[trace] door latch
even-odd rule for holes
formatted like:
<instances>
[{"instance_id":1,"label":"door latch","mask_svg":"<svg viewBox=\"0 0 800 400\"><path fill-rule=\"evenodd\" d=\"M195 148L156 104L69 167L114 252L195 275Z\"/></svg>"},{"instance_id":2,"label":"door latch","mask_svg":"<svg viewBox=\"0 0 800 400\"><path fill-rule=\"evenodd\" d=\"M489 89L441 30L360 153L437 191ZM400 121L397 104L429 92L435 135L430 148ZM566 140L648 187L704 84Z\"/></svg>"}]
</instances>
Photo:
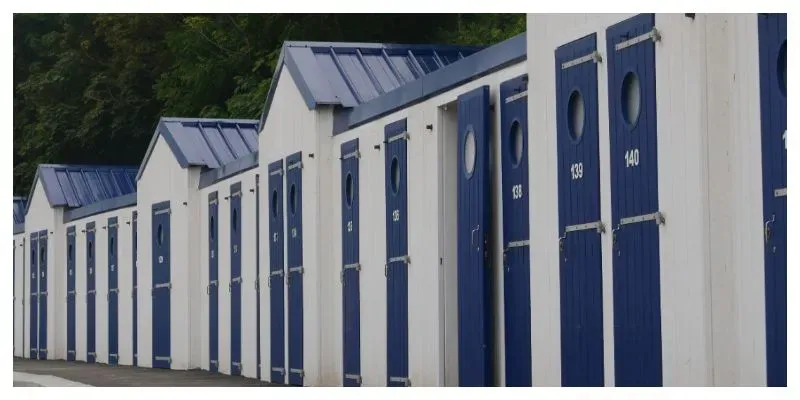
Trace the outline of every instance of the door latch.
<instances>
[{"instance_id":1,"label":"door latch","mask_svg":"<svg viewBox=\"0 0 800 400\"><path fill-rule=\"evenodd\" d=\"M766 221L764 227L764 231L765 243L768 243L770 239L772 234L772 230L771 226L774 224L775 220L775 215L773 214L770 219Z\"/></svg>"}]
</instances>

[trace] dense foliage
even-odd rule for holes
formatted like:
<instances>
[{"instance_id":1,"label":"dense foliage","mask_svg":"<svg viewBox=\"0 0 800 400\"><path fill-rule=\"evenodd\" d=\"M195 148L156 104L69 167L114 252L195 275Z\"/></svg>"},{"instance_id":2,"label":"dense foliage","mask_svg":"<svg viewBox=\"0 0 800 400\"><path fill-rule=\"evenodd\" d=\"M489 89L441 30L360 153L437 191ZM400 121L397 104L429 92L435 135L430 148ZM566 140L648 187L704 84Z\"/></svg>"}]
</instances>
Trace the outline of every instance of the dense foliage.
<instances>
[{"instance_id":1,"label":"dense foliage","mask_svg":"<svg viewBox=\"0 0 800 400\"><path fill-rule=\"evenodd\" d=\"M140 164L159 116L258 118L284 40L300 40L417 43L492 44L524 31L525 15L510 14L446 15L407 14L364 15L332 14L257 14L245 15L211 14L194 15L122 14L14 14L14 194L26 195L39 163Z\"/></svg>"}]
</instances>

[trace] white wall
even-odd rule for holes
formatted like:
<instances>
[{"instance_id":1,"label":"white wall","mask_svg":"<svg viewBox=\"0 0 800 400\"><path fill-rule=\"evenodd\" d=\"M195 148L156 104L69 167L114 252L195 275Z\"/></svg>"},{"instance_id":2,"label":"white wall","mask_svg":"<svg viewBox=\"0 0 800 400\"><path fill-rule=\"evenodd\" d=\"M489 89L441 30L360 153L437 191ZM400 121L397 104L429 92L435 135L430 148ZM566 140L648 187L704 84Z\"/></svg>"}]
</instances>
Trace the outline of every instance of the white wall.
<instances>
[{"instance_id":1,"label":"white wall","mask_svg":"<svg viewBox=\"0 0 800 400\"><path fill-rule=\"evenodd\" d=\"M254 168L207 187L200 191L200 231L199 235L200 279L199 291L202 295L200 302L201 317L200 344L200 368L207 370L209 366L209 304L205 289L209 283L208 242L209 217L208 210L208 195L216 191L218 196L217 239L218 248L217 252L219 289L218 294L218 349L219 371L230 375L231 367L231 326L230 317L231 298L228 286L231 280L230 221L230 185L240 182L242 194L240 215L241 229L242 296L241 349L242 374L247 377L255 378L257 374L256 305L256 224L257 220L255 194L255 179L258 169ZM265 283L262 287L262 296L268 296L267 287ZM268 373L268 368L264 367L264 373Z\"/></svg>"},{"instance_id":2,"label":"white wall","mask_svg":"<svg viewBox=\"0 0 800 400\"><path fill-rule=\"evenodd\" d=\"M663 382L665 386L695 386L712 384L710 263L709 256L707 151L706 80L706 16L699 14L694 21L681 14L658 14L655 22L663 38L656 44L659 206L668 221L660 230ZM528 59L530 82L529 102L531 179L531 200L532 253L538 256L531 273L534 386L558 386L560 382L559 267L557 241L557 219L556 142L555 79L553 56L555 48L596 31L598 50L606 57L606 28L632 15L542 15L530 14L528 18ZM602 221L611 221L607 63L598 63L598 80ZM605 381L608 386L614 384L612 236L603 235L603 265Z\"/></svg>"},{"instance_id":3,"label":"white wall","mask_svg":"<svg viewBox=\"0 0 800 400\"><path fill-rule=\"evenodd\" d=\"M765 302L761 143L759 71L758 22L756 14L714 14L706 17L708 21L706 50L709 67L707 71L709 99L708 105L709 121L708 127L709 141L709 232L712 260L713 335L714 353L714 386L766 386L766 372Z\"/></svg>"},{"instance_id":4,"label":"white wall","mask_svg":"<svg viewBox=\"0 0 800 400\"><path fill-rule=\"evenodd\" d=\"M302 163L303 261L304 265L303 284L303 309L304 385L317 386L338 382L339 378L320 366L326 346L322 344L323 332L320 322L327 317L321 310L323 299L321 281L327 261L322 250L329 246L330 218L329 206L320 200L331 183L319 178L319 167L328 165L331 157L329 140L321 131L329 136L332 129L332 116L329 110L322 108L312 111L308 110L288 70L284 67L276 88L275 97L259 138L259 173L264 179L263 185L267 188L268 164L302 150ZM269 293L266 287L262 297L262 339L261 343L263 375L268 376L270 362L269 319ZM269 247L263 245L260 270L269 271ZM262 231L261 238L267 238L268 220L263 218L260 225ZM261 196L261 209L268 210L268 196ZM288 369L288 334L287 330L286 365Z\"/></svg>"},{"instance_id":5,"label":"white wall","mask_svg":"<svg viewBox=\"0 0 800 400\"><path fill-rule=\"evenodd\" d=\"M22 357L24 353L23 335L24 321L23 308L29 304L29 301L23 302L25 294L24 285L29 285L29 279L26 281L26 273L27 269L24 265L24 260L27 260L26 255L29 250L26 244L25 233L21 233L13 235L13 243L14 247L13 254L14 282L13 286L14 290L13 297L14 295L13 314L14 322L13 341L14 357Z\"/></svg>"},{"instance_id":6,"label":"white wall","mask_svg":"<svg viewBox=\"0 0 800 400\"><path fill-rule=\"evenodd\" d=\"M461 86L406 109L394 113L334 137L332 147L334 153L327 170L331 190L320 197L331 215L332 226L329 231L330 255L323 282L327 282L325 331L330 332L324 349L326 356L325 371L335 371L334 380L324 383L341 385L342 351L342 290L339 278L341 263L341 162L338 158L341 143L359 137L360 208L361 316L361 371L364 386L386 386L386 283L383 272L386 256L384 149L377 151L372 147L383 142L385 125L406 117L411 138L408 142L408 221L409 227L408 248L411 261L409 268L409 372L413 386L432 386L457 385L457 298L453 290L456 286L455 234L444 226L454 227L454 213L441 217L440 204L455 202L455 182L446 163L455 165L456 152L442 147L456 142L450 137L442 139L443 135L456 135L451 104L449 113L440 113L440 107L454 102L459 95L484 85L490 85L491 101L497 104L500 83L525 73L525 63L519 63ZM496 315L495 348L496 381L502 385L504 360L502 286L502 234L493 233L492 268L495 272L494 305ZM501 215L501 170L498 166L491 171L496 185L493 215ZM494 160L499 160L499 136L500 111L492 114ZM435 127L432 132L425 128L429 123ZM444 258L443 266L439 267L439 258ZM493 229L502 230L498 223Z\"/></svg>"},{"instance_id":7,"label":"white wall","mask_svg":"<svg viewBox=\"0 0 800 400\"><path fill-rule=\"evenodd\" d=\"M193 213L197 200L197 184L198 172L182 169L164 140L159 136L147 165L141 176L137 186L138 240L139 261L138 276L139 289L137 293L138 309L138 365L145 367L152 367L152 300L151 296L152 278L152 205L164 201L170 201L171 212L170 217L171 232L170 236L171 280L172 285L170 319L172 369L187 369L194 366L190 364L190 347L196 343L198 348L195 354L199 354L199 338L192 339L193 322L199 327L199 307L192 314L190 306L190 288L197 288L198 284L192 286L193 274L189 273L192 260L197 260L196 248L199 214Z\"/></svg>"},{"instance_id":8,"label":"white wall","mask_svg":"<svg viewBox=\"0 0 800 400\"><path fill-rule=\"evenodd\" d=\"M48 309L47 322L47 355L48 359L65 358L66 354L65 345L65 339L60 338L56 328L66 321L64 313L60 312L66 292L65 285L58 284L62 281L58 269L54 267L59 259L58 255L62 253L64 245L57 240L63 229L61 224L62 210L51 208L44 192L42 185L34 181L35 188L30 200L28 212L26 216L26 270L30 276L30 234L44 230L48 231L47 268L46 272L47 280L47 305ZM30 310L31 304L30 289L30 281L29 276L25 286L25 312L24 323L26 336L24 353L26 357L30 357Z\"/></svg>"}]
</instances>

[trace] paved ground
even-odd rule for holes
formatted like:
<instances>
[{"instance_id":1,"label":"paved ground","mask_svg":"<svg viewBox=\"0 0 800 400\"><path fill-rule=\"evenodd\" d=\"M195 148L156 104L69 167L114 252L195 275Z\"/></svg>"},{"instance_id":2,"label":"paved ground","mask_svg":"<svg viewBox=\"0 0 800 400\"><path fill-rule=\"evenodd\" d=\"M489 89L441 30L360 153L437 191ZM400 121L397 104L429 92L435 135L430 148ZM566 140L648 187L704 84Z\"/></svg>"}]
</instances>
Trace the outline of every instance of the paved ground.
<instances>
[{"instance_id":1,"label":"paved ground","mask_svg":"<svg viewBox=\"0 0 800 400\"><path fill-rule=\"evenodd\" d=\"M82 362L69 362L58 360L31 360L14 357L14 368L15 375L14 386L71 386L76 383L94 386L119 387L142 386L152 387L183 386L199 387L206 386L218 387L223 386L274 386L273 384L243 377L236 377L199 370L183 371L143 368L127 366L110 366L98 363L90 364ZM27 374L36 375L35 379Z\"/></svg>"}]
</instances>

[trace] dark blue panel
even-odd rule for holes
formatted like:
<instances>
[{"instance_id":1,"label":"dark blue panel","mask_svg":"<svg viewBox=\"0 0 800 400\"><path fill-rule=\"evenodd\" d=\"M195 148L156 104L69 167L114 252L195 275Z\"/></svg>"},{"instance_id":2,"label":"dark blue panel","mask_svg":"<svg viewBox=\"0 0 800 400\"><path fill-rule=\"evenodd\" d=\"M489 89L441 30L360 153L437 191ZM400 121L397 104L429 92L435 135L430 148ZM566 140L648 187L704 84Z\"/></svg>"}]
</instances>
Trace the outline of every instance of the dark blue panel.
<instances>
[{"instance_id":1,"label":"dark blue panel","mask_svg":"<svg viewBox=\"0 0 800 400\"><path fill-rule=\"evenodd\" d=\"M303 380L303 275L304 271L303 260L302 200L302 154L298 152L286 158L286 175L287 233L287 263L288 309L289 316L288 320L289 384L303 386Z\"/></svg>"},{"instance_id":2,"label":"dark blue panel","mask_svg":"<svg viewBox=\"0 0 800 400\"><path fill-rule=\"evenodd\" d=\"M275 383L284 383L286 374L285 367L285 334L284 315L285 311L284 288L284 236L283 185L283 160L278 160L268 165L269 176L268 180L269 228L269 259L270 271L268 283L270 291L270 332L271 342L270 357L271 361L270 370L270 382Z\"/></svg>"},{"instance_id":3,"label":"dark blue panel","mask_svg":"<svg viewBox=\"0 0 800 400\"><path fill-rule=\"evenodd\" d=\"M170 234L170 201L153 204L152 209L152 285L151 291L152 301L152 368L170 368L171 360L170 326L171 294L171 258L170 245L171 241Z\"/></svg>"},{"instance_id":4,"label":"dark blue panel","mask_svg":"<svg viewBox=\"0 0 800 400\"><path fill-rule=\"evenodd\" d=\"M597 66L591 57L597 49L595 33L556 48L555 52L558 180L561 335L561 380L563 386L604 386L604 373L602 291L602 266L600 216L600 181Z\"/></svg>"},{"instance_id":5,"label":"dark blue panel","mask_svg":"<svg viewBox=\"0 0 800 400\"><path fill-rule=\"evenodd\" d=\"M63 222L67 223L95 215L135 205L137 201L137 194L133 192L128 194L103 200L78 208L66 210L63 215Z\"/></svg>"},{"instance_id":6,"label":"dark blue panel","mask_svg":"<svg viewBox=\"0 0 800 400\"><path fill-rule=\"evenodd\" d=\"M30 344L30 359L38 359L38 309L39 305L38 286L38 276L39 272L38 263L38 232L35 232L30 235L30 269L31 273L30 282L30 318L29 322L30 328L29 338Z\"/></svg>"},{"instance_id":7,"label":"dark blue panel","mask_svg":"<svg viewBox=\"0 0 800 400\"><path fill-rule=\"evenodd\" d=\"M138 215L137 211L133 211L131 224L132 228L132 303L132 336L133 365L138 366L138 224L137 219Z\"/></svg>"},{"instance_id":8,"label":"dark blue panel","mask_svg":"<svg viewBox=\"0 0 800 400\"><path fill-rule=\"evenodd\" d=\"M216 191L209 194L208 199L208 236L209 252L208 256L209 264L207 294L209 298L209 371L218 372L218 351L219 341L218 332L219 314L218 291L219 286L218 279L218 221L218 194Z\"/></svg>"},{"instance_id":9,"label":"dark blue panel","mask_svg":"<svg viewBox=\"0 0 800 400\"><path fill-rule=\"evenodd\" d=\"M500 85L501 121L502 196L503 202L504 289L505 353L505 386L532 386L530 260L528 153L527 102L527 75L506 81Z\"/></svg>"},{"instance_id":10,"label":"dark blue panel","mask_svg":"<svg viewBox=\"0 0 800 400\"><path fill-rule=\"evenodd\" d=\"M612 219L614 243L613 265L615 380L615 386L662 386L662 360L660 282L659 233L658 218L623 224L622 218L645 216L658 212L657 134L655 44L651 38L617 50L617 45L634 38L649 34L654 27L654 14L642 14L607 28L607 42L609 101ZM628 91L628 82L639 82L639 91ZM635 101L635 93L640 93L640 101Z\"/></svg>"},{"instance_id":11,"label":"dark blue panel","mask_svg":"<svg viewBox=\"0 0 800 400\"><path fill-rule=\"evenodd\" d=\"M258 152L256 151L232 162L224 165L218 168L212 169L201 173L198 188L202 189L221 181L232 177L259 166Z\"/></svg>"},{"instance_id":12,"label":"dark blue panel","mask_svg":"<svg viewBox=\"0 0 800 400\"><path fill-rule=\"evenodd\" d=\"M241 375L241 343L242 335L241 331L242 315L242 292L241 237L241 224L242 218L241 199L242 195L241 188L241 183L236 183L230 186L230 195L229 199L230 203L230 252L231 256L230 271L231 280L229 287L231 310L230 320L231 344L230 352L231 356L231 375Z\"/></svg>"},{"instance_id":13,"label":"dark blue panel","mask_svg":"<svg viewBox=\"0 0 800 400\"><path fill-rule=\"evenodd\" d=\"M107 295L108 305L108 363L115 366L119 360L119 339L118 334L119 320L119 298L118 275L118 217L113 217L108 219L107 227L108 235L107 248L108 254L108 291Z\"/></svg>"},{"instance_id":14,"label":"dark blue panel","mask_svg":"<svg viewBox=\"0 0 800 400\"><path fill-rule=\"evenodd\" d=\"M767 380L767 386L787 386L787 224L787 155L786 151L787 109L786 93L787 63L786 47L787 39L787 14L760 14L758 18L759 34L760 96L763 194L763 207L765 226L765 293Z\"/></svg>"},{"instance_id":15,"label":"dark blue panel","mask_svg":"<svg viewBox=\"0 0 800 400\"><path fill-rule=\"evenodd\" d=\"M341 144L341 193L342 215L342 267L340 280L342 284L343 304L343 386L361 386L360 339L360 286L359 239L359 162L360 156L358 138Z\"/></svg>"},{"instance_id":16,"label":"dark blue panel","mask_svg":"<svg viewBox=\"0 0 800 400\"><path fill-rule=\"evenodd\" d=\"M39 232L38 242L39 250L39 262L38 266L39 272L39 286L38 284L39 294L38 298L39 304L39 308L38 315L39 319L38 334L38 356L40 360L47 360L48 346L47 336L48 328L47 320L48 310L48 290L47 280L48 274L48 232L44 230Z\"/></svg>"},{"instance_id":17,"label":"dark blue panel","mask_svg":"<svg viewBox=\"0 0 800 400\"><path fill-rule=\"evenodd\" d=\"M458 182L458 229L457 233L458 253L458 336L459 386L493 386L492 358L493 350L492 329L493 313L491 291L490 247L491 221L491 183L490 164L491 122L489 114L489 86L483 86L458 97L458 128L459 134L457 178Z\"/></svg>"},{"instance_id":18,"label":"dark blue panel","mask_svg":"<svg viewBox=\"0 0 800 400\"><path fill-rule=\"evenodd\" d=\"M260 223L261 219L260 212L260 175L256 173L255 178L256 211L254 216L255 220L255 226L256 244L255 248L256 254L256 278L255 282L256 298L256 349L257 369L256 378L261 381L261 324L260 313L261 309L260 304L260 287L261 283L260 274L260 249L261 245L260 238ZM257 142L255 146L257 148Z\"/></svg>"},{"instance_id":19,"label":"dark blue panel","mask_svg":"<svg viewBox=\"0 0 800 400\"><path fill-rule=\"evenodd\" d=\"M86 165L60 165L40 164L37 170L35 181L40 180L46 194L51 207L67 206L73 208L83 207L101 201L130 194L135 192L135 182L131 179L137 168L136 166L108 166ZM31 188L31 195L33 190L35 186Z\"/></svg>"},{"instance_id":20,"label":"dark blue panel","mask_svg":"<svg viewBox=\"0 0 800 400\"><path fill-rule=\"evenodd\" d=\"M86 322L87 330L87 362L92 363L96 362L96 276L95 272L96 258L96 234L94 221L86 224L85 230L86 242L86 266L87 288L86 303L87 301L87 318Z\"/></svg>"},{"instance_id":21,"label":"dark blue panel","mask_svg":"<svg viewBox=\"0 0 800 400\"><path fill-rule=\"evenodd\" d=\"M14 196L13 199L13 220L14 224L23 224L25 220L25 211L27 206L27 202L26 198Z\"/></svg>"},{"instance_id":22,"label":"dark blue panel","mask_svg":"<svg viewBox=\"0 0 800 400\"><path fill-rule=\"evenodd\" d=\"M404 119L385 126L385 138L384 142L385 160L386 231L387 249L385 272L387 288L387 386L405 386L409 384L408 346L408 268L410 261L408 254L408 223L407 212L408 208L407 193L408 181L407 136L407 121Z\"/></svg>"},{"instance_id":23,"label":"dark blue panel","mask_svg":"<svg viewBox=\"0 0 800 400\"><path fill-rule=\"evenodd\" d=\"M66 241L66 255L67 261L66 265L67 269L66 273L67 279L67 330L66 334L67 352L67 361L75 361L76 357L76 320L76 292L75 279L76 275L75 264L75 257L76 251L75 247L76 241L76 229L74 225L67 228Z\"/></svg>"}]
</instances>

